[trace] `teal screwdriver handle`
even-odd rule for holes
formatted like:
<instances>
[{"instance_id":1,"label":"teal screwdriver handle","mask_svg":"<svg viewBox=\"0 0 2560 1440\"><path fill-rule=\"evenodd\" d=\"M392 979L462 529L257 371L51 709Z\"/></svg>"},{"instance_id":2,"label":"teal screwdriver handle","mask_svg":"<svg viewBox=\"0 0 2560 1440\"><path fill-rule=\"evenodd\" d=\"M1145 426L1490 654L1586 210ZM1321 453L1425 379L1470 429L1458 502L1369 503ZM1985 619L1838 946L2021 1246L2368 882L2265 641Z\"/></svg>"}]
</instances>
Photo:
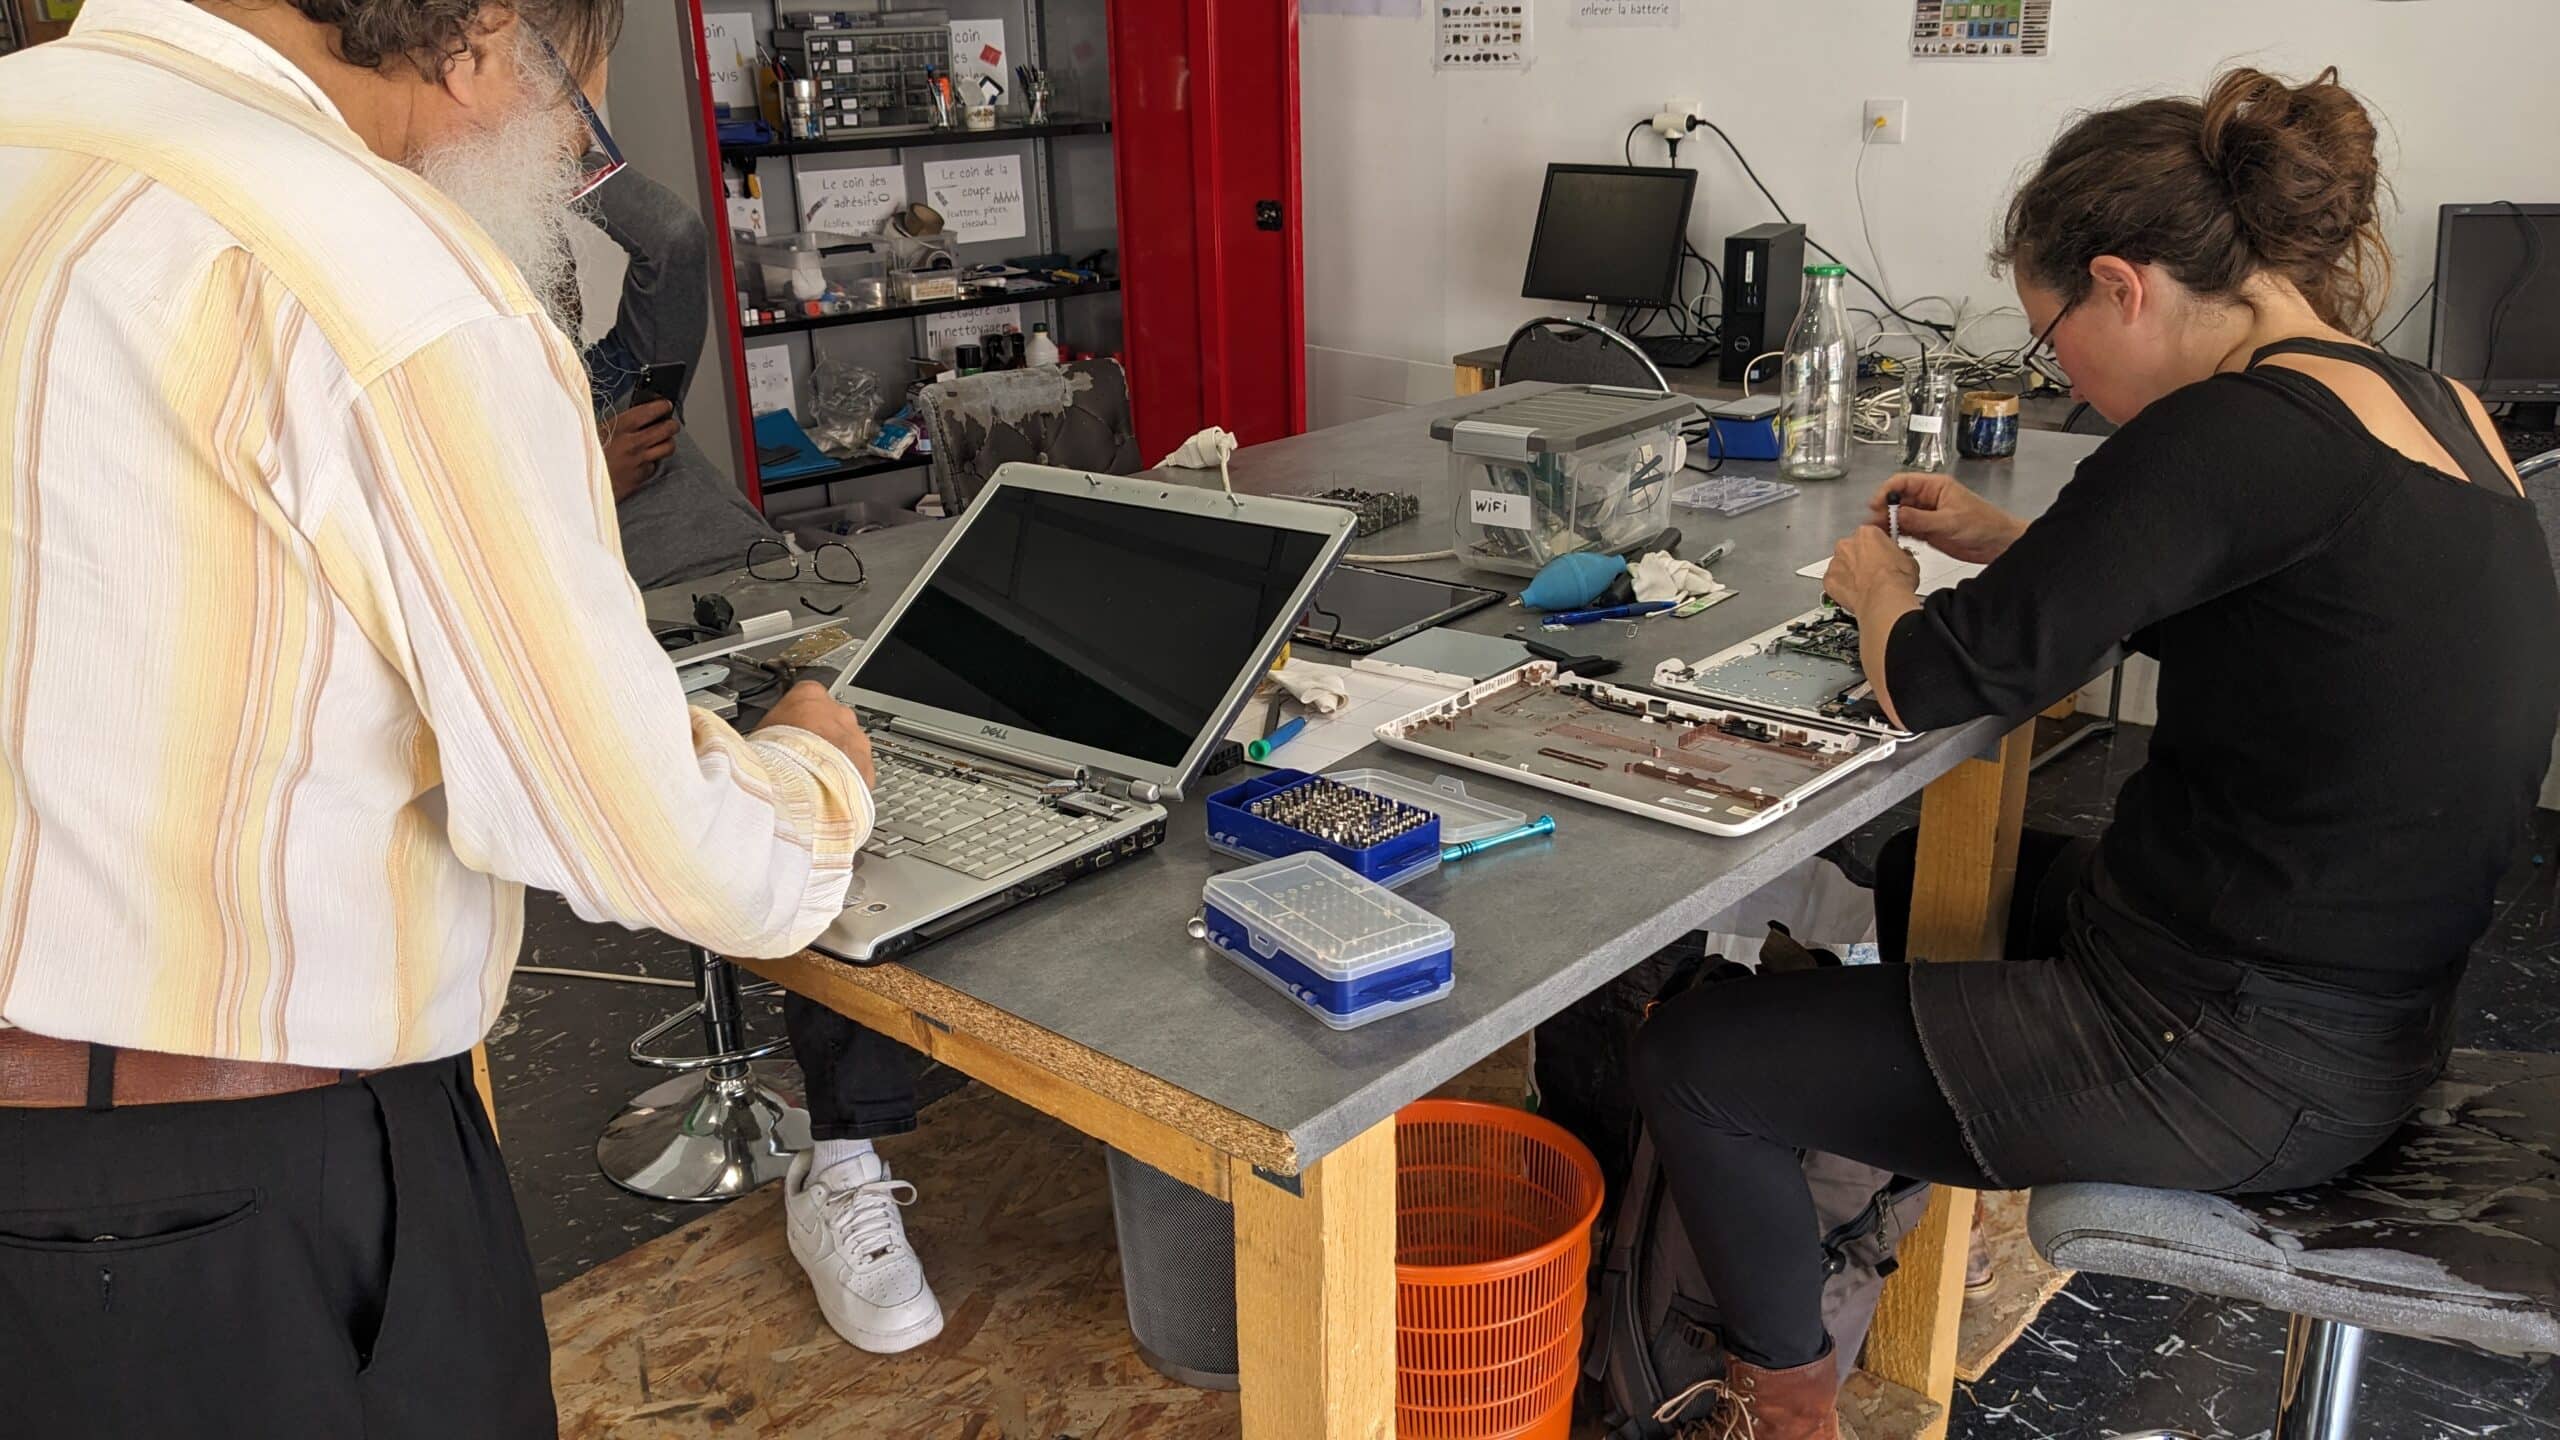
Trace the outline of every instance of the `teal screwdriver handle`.
<instances>
[{"instance_id":1,"label":"teal screwdriver handle","mask_svg":"<svg viewBox=\"0 0 2560 1440\"><path fill-rule=\"evenodd\" d=\"M1468 842L1444 847L1441 853L1444 862L1456 861L1496 847L1519 841L1553 834L1556 828L1555 823L1551 816L1541 816L1537 820L1503 833Z\"/></svg>"}]
</instances>

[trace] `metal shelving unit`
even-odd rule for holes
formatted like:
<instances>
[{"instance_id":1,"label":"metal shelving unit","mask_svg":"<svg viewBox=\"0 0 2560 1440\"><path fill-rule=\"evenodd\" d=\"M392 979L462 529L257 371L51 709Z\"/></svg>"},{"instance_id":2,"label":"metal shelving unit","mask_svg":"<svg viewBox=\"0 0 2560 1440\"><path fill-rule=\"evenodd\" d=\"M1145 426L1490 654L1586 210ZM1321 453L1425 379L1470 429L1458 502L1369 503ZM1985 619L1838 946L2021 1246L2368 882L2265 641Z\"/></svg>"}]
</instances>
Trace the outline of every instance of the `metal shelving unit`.
<instances>
[{"instance_id":1,"label":"metal shelving unit","mask_svg":"<svg viewBox=\"0 0 2560 1440\"><path fill-rule=\"evenodd\" d=\"M779 141L768 144L721 147L723 157L734 160L868 151L921 149L1110 133L1111 126L1108 120L1069 120L1040 125L1001 125L991 130L937 129L926 127L889 127L813 141Z\"/></svg>"},{"instance_id":2,"label":"metal shelving unit","mask_svg":"<svg viewBox=\"0 0 2560 1440\"><path fill-rule=\"evenodd\" d=\"M1075 234L1062 224L1053 143L1078 137L1110 136L1114 122L1089 114L1108 105L1100 100L1079 107L1087 112L1043 124L1005 123L987 130L886 126L814 139L733 146L719 145L708 93L703 94L704 136L715 198L725 173L741 165L761 172L769 207L780 198L793 216L799 214L803 177L795 161L809 157L1021 144L1028 230L1004 255L1055 254L1068 242L1082 254L1095 238L1089 222L1081 222ZM1122 283L1117 278L1011 293L982 293L956 301L894 306L839 315L795 317L768 324L744 324L731 308L716 338L735 367L742 437L753 430L745 379L746 345L808 334L806 360L817 359L818 334L903 320L917 323L916 348L921 349L924 318L994 306L1038 307L1022 316L1025 328L1042 313L1052 333L1068 338L1061 301L1119 293ZM804 476L779 477L768 484L754 468L753 444L745 443L746 487L754 498L924 468L928 460L857 460ZM1048 69L1051 0L1017 0L1021 8L1004 17L1022 25L1014 40L1015 55ZM726 230L720 233L716 257L725 274L733 266ZM788 196L776 196L772 170L764 161L780 161ZM1118 317L1101 322L1105 347L1117 344ZM1070 21L1061 48L1073 52L1085 46ZM1116 223L1112 223L1105 243L1116 249ZM795 0L777 0L775 11L797 7ZM702 0L688 6L698 16Z\"/></svg>"},{"instance_id":3,"label":"metal shelving unit","mask_svg":"<svg viewBox=\"0 0 2560 1440\"><path fill-rule=\"evenodd\" d=\"M966 295L957 300L892 306L833 315L796 318L743 327L743 335L749 339L928 316L1008 304L1030 304L1119 291L1120 285L1116 278L1093 282L1048 286L1035 291Z\"/></svg>"}]
</instances>

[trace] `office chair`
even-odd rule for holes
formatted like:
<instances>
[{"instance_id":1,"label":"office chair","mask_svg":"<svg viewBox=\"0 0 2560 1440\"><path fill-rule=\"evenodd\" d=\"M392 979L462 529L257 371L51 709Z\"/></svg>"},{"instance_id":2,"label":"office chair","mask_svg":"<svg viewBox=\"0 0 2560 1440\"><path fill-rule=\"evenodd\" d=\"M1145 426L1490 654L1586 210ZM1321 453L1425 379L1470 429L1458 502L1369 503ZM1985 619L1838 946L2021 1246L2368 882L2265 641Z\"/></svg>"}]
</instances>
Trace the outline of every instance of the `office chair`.
<instances>
[{"instance_id":1,"label":"office chair","mask_svg":"<svg viewBox=\"0 0 2560 1440\"><path fill-rule=\"evenodd\" d=\"M1652 360L1626 335L1593 321L1546 316L1523 325L1509 338L1500 365L1501 382L1541 381L1572 384L1595 384L1668 393L1672 387Z\"/></svg>"},{"instance_id":2,"label":"office chair","mask_svg":"<svg viewBox=\"0 0 2560 1440\"><path fill-rule=\"evenodd\" d=\"M925 388L922 395L928 429L933 438L932 478L947 515L958 516L1005 463L1028 462L1123 476L1142 470L1125 375L1116 360L1090 359L1065 364L947 378Z\"/></svg>"}]
</instances>

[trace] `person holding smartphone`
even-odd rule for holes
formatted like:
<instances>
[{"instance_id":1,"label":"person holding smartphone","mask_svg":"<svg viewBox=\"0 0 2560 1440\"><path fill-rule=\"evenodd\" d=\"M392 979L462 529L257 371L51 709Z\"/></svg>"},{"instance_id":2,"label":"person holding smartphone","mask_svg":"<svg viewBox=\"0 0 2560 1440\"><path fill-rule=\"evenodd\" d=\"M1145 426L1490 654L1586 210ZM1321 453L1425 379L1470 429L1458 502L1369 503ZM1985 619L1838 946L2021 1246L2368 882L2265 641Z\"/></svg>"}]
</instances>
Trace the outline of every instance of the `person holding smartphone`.
<instances>
[{"instance_id":1,"label":"person holding smartphone","mask_svg":"<svg viewBox=\"0 0 2560 1440\"><path fill-rule=\"evenodd\" d=\"M780 535L701 451L683 427L683 405L708 332L709 234L698 214L673 192L630 167L589 197L589 217L629 258L612 325L584 354L627 565L636 584L650 588L737 569L757 540L780 540Z\"/></svg>"}]
</instances>

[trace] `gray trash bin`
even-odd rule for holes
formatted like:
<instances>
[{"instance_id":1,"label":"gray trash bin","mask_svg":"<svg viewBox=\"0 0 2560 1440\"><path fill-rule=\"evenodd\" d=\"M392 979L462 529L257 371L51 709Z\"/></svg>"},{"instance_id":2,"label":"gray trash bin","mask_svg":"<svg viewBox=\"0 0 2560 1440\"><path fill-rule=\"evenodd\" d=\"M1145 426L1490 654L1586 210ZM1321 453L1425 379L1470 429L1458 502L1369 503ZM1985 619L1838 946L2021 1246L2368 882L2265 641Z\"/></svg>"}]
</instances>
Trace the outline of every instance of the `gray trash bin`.
<instances>
[{"instance_id":1,"label":"gray trash bin","mask_svg":"<svg viewBox=\"0 0 2560 1440\"><path fill-rule=\"evenodd\" d=\"M1239 1388L1234 1283L1234 1228L1232 1207L1113 1149L1107 1162L1129 1322L1142 1358L1167 1377L1198 1388L1233 1391Z\"/></svg>"}]
</instances>

